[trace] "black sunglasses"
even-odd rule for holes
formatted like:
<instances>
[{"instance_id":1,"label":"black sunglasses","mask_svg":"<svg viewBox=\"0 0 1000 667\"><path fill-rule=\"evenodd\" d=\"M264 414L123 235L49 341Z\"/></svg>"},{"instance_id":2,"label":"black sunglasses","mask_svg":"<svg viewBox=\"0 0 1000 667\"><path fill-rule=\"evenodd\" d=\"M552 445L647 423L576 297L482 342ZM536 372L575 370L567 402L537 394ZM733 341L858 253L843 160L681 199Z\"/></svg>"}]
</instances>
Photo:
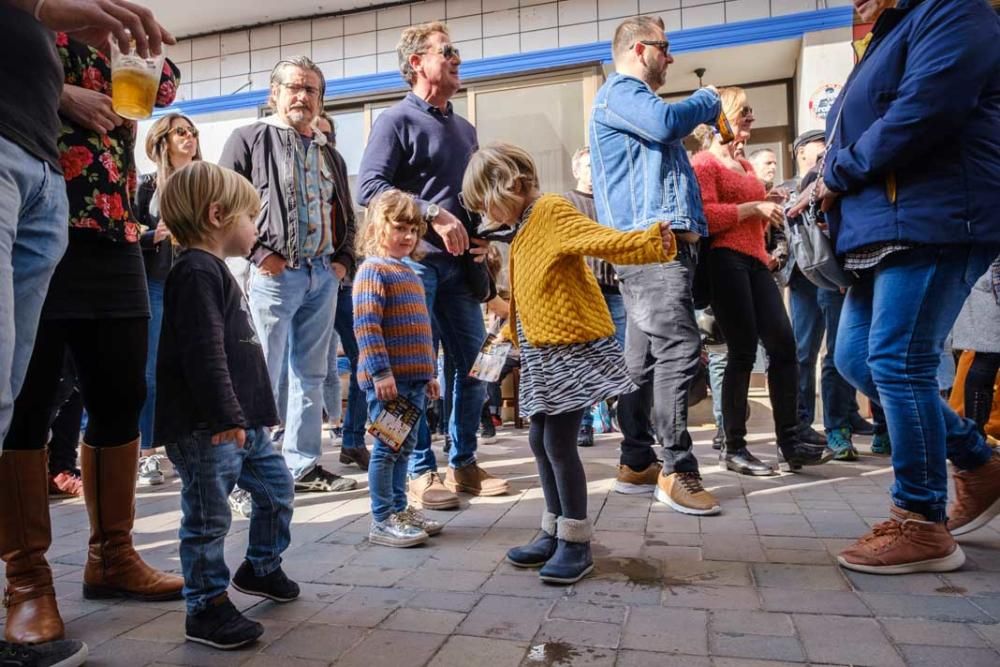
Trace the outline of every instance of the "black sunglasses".
<instances>
[{"instance_id":1,"label":"black sunglasses","mask_svg":"<svg viewBox=\"0 0 1000 667\"><path fill-rule=\"evenodd\" d=\"M658 48L662 51L664 55L668 55L669 49L669 41L665 40L639 40L637 43Z\"/></svg>"},{"instance_id":2,"label":"black sunglasses","mask_svg":"<svg viewBox=\"0 0 1000 667\"><path fill-rule=\"evenodd\" d=\"M450 44L444 46L431 49L420 53L439 53L444 59L449 60L453 58L461 60L460 52L458 48Z\"/></svg>"},{"instance_id":3,"label":"black sunglasses","mask_svg":"<svg viewBox=\"0 0 1000 667\"><path fill-rule=\"evenodd\" d=\"M197 138L199 135L199 131L194 128L188 128L181 126L173 128L169 131L182 139L190 135L194 138Z\"/></svg>"}]
</instances>

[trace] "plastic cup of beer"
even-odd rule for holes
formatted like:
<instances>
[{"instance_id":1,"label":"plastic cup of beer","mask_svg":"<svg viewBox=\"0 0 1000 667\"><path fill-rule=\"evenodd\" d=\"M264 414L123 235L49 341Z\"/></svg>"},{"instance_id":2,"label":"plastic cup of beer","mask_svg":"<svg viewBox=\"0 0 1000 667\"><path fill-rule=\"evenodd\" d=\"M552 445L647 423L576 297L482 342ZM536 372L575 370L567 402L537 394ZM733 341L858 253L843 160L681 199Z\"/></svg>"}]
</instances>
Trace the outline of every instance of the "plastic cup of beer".
<instances>
[{"instance_id":1,"label":"plastic cup of beer","mask_svg":"<svg viewBox=\"0 0 1000 667\"><path fill-rule=\"evenodd\" d=\"M116 41L111 39L112 105L115 112L125 118L136 120L148 119L152 114L159 88L163 64L163 55L147 58L138 55L133 44L128 53L121 53Z\"/></svg>"}]
</instances>

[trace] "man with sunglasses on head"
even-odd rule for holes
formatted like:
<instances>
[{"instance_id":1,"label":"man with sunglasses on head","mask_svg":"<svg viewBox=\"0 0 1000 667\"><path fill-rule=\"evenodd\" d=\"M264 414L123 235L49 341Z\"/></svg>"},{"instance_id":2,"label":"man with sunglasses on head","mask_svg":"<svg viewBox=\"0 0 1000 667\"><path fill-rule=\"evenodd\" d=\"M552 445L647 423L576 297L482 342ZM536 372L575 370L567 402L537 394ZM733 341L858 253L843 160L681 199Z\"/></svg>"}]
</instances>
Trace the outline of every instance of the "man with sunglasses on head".
<instances>
[{"instance_id":1,"label":"man with sunglasses on head","mask_svg":"<svg viewBox=\"0 0 1000 667\"><path fill-rule=\"evenodd\" d=\"M321 69L305 56L280 61L271 72L270 103L276 114L235 130L227 141L219 165L233 169L251 181L262 197L262 208L257 220L258 240L250 258L252 265L248 294L252 319L261 342L284 430L282 451L298 492L335 492L355 489L356 482L333 474L319 466L323 428L323 388L328 366L328 354L340 281L354 271L355 218L350 195L346 164L324 133L314 129L314 120L322 108L325 82ZM281 382L285 364L288 368L287 400L281 400Z\"/></svg>"},{"instance_id":2,"label":"man with sunglasses on head","mask_svg":"<svg viewBox=\"0 0 1000 667\"><path fill-rule=\"evenodd\" d=\"M373 126L358 174L358 203L366 207L378 194L393 187L415 194L429 228L420 245L426 256L420 261L405 260L423 281L428 307L445 352L454 362L454 375L445 381L452 397L450 462L444 481L439 478L426 421L421 419L417 444L410 459L408 493L411 502L426 509L450 509L459 507L458 491L481 496L503 495L510 489L507 481L493 477L476 464L477 432L486 393L484 384L468 375L486 334L481 305L494 295L483 263L486 243L469 239L475 222L459 201L465 168L478 143L475 128L455 112L450 100L460 88L459 71L461 60L444 23L432 22L405 28L397 48L401 75L412 90L404 99L381 114Z\"/></svg>"},{"instance_id":3,"label":"man with sunglasses on head","mask_svg":"<svg viewBox=\"0 0 1000 667\"><path fill-rule=\"evenodd\" d=\"M667 104L655 93L664 83L668 66L673 62L661 18L642 16L624 20L615 31L612 47L615 71L596 94L590 126L593 188L599 223L623 231L643 229L656 222L669 221L679 244L675 261L659 264L616 267L627 314L625 357L630 375L640 388L619 398L618 418L623 437L616 491L628 494L655 492L655 498L682 513L698 515L718 514L719 503L702 485L687 426L687 393L699 366L700 339L693 306L692 285L699 240L708 233L700 191L682 142L699 124L714 124L720 113L719 94L712 86L698 91L682 102ZM657 440L662 444L664 460L661 466L652 447Z\"/></svg>"}]
</instances>

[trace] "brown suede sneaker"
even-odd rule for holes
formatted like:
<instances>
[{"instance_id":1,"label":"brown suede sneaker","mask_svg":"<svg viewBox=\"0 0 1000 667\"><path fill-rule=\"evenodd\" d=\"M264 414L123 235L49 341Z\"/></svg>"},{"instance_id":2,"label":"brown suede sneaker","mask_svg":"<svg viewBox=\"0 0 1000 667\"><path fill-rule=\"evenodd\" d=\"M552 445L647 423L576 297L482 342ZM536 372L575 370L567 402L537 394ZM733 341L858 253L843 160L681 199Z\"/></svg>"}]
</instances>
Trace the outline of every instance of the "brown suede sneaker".
<instances>
[{"instance_id":1,"label":"brown suede sneaker","mask_svg":"<svg viewBox=\"0 0 1000 667\"><path fill-rule=\"evenodd\" d=\"M989 461L978 468L969 471L955 470L953 477L955 488L955 501L949 509L947 527L953 536L965 535L984 526L1000 513L1000 452L994 452Z\"/></svg>"},{"instance_id":2,"label":"brown suede sneaker","mask_svg":"<svg viewBox=\"0 0 1000 667\"><path fill-rule=\"evenodd\" d=\"M700 474L696 472L679 472L668 475L660 475L658 479L654 497L659 501L669 506L678 512L693 515L712 515L720 513L721 507L713 495L704 489Z\"/></svg>"},{"instance_id":3,"label":"brown suede sneaker","mask_svg":"<svg viewBox=\"0 0 1000 667\"><path fill-rule=\"evenodd\" d=\"M468 493L477 496L494 496L503 495L509 492L509 481L494 477L474 463L457 469L449 467L447 471L444 483L445 487L451 491Z\"/></svg>"},{"instance_id":4,"label":"brown suede sneaker","mask_svg":"<svg viewBox=\"0 0 1000 667\"><path fill-rule=\"evenodd\" d=\"M457 495L445 488L436 472L429 471L418 477L409 480L407 486L407 498L413 505L426 509L455 509L459 507L459 499Z\"/></svg>"},{"instance_id":5,"label":"brown suede sneaker","mask_svg":"<svg viewBox=\"0 0 1000 667\"><path fill-rule=\"evenodd\" d=\"M841 566L853 570L874 574L904 574L922 572L948 572L959 568L965 563L965 555L948 531L944 522L929 522L923 515L896 507L891 507L891 519L876 526L853 545L840 553L838 560Z\"/></svg>"},{"instance_id":6,"label":"brown suede sneaker","mask_svg":"<svg viewBox=\"0 0 1000 667\"><path fill-rule=\"evenodd\" d=\"M652 463L643 470L637 471L624 464L619 464L617 478L613 488L615 492L629 495L649 493L655 491L662 468L661 463L657 461Z\"/></svg>"}]
</instances>

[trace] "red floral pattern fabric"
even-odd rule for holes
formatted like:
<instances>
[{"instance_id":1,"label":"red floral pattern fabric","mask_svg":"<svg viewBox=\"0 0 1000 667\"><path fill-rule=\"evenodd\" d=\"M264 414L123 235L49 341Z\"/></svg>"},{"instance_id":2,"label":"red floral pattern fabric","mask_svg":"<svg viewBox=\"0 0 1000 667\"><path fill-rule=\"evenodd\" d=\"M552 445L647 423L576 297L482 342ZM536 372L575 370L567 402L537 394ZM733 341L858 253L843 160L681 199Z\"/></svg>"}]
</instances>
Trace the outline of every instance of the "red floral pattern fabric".
<instances>
[{"instance_id":1,"label":"red floral pattern fabric","mask_svg":"<svg viewBox=\"0 0 1000 667\"><path fill-rule=\"evenodd\" d=\"M139 239L139 224L131 209L137 185L137 178L134 155L136 136L136 122L127 121L107 134L102 134L83 127L61 114L63 125L59 136L60 163L63 169L70 206L69 228L100 235L116 242L137 243ZM65 83L111 95L111 70L109 57L94 48L70 38L64 33L56 33L56 44L65 72ZM180 77L179 71L173 63L165 59L156 103L158 107L169 106L174 100Z\"/></svg>"}]
</instances>

